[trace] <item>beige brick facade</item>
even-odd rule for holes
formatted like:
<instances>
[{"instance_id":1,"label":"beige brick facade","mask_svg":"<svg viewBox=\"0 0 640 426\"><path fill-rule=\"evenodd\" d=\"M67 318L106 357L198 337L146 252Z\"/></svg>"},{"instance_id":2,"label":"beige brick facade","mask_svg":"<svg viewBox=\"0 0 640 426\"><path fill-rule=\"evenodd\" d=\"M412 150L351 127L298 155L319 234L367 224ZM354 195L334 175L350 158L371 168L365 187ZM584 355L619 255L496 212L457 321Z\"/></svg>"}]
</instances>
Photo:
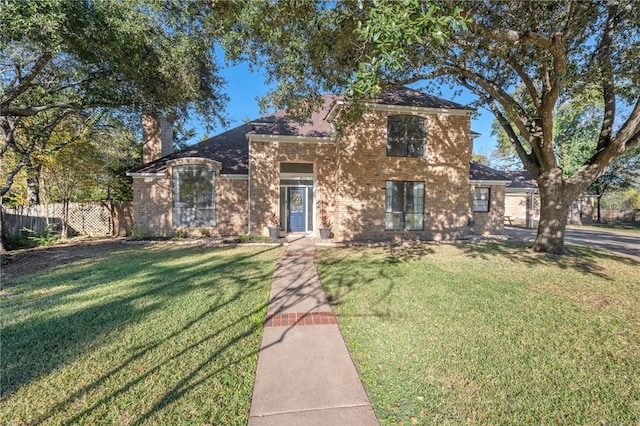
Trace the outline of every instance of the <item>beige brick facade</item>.
<instances>
[{"instance_id":1,"label":"beige brick facade","mask_svg":"<svg viewBox=\"0 0 640 426\"><path fill-rule=\"evenodd\" d=\"M134 234L141 236L170 236L174 235L172 223L172 192L171 179L167 178L151 177L135 177L133 181L134 207Z\"/></svg>"},{"instance_id":2,"label":"beige brick facade","mask_svg":"<svg viewBox=\"0 0 640 426\"><path fill-rule=\"evenodd\" d=\"M420 158L398 157L388 157L386 152L387 132L387 118L391 113L384 111L370 111L363 116L363 125L359 125L347 133L340 143L339 176L340 187L336 194L335 229L337 237L347 240L413 238L442 240L460 237L467 232L466 225L469 208L468 199L460 194L468 192L470 147L468 116L439 115L420 115L427 119L427 133L426 156ZM394 232L384 230L385 210L385 181L414 181L425 182L425 227L423 231Z\"/></svg>"},{"instance_id":3,"label":"beige brick facade","mask_svg":"<svg viewBox=\"0 0 640 426\"><path fill-rule=\"evenodd\" d=\"M216 169L216 226L206 230L213 236L240 235L245 234L268 235L269 218L271 211L279 214L283 227L288 216L285 198L303 187L307 198L304 231L319 235L321 216L326 213L331 221L334 241L422 239L427 240L454 240L470 234L500 234L503 229L505 185L491 185L491 210L487 213L472 212L474 186L470 182L471 137L470 132L470 111L466 109L415 108L392 105L374 105L366 109L359 123L345 126L333 136L324 114L322 120L325 130L306 132L300 127L297 134L286 133L290 128L282 127L284 133L262 133L249 126L242 133L226 132L201 150L209 156L200 158L176 155L166 160L166 172L143 174L144 167L134 174L135 221L137 232L159 236L173 236L177 230L173 223L173 204L172 165L203 162ZM385 230L387 181L424 183L424 228L420 230L392 231ZM420 157L395 157L387 155L387 131L388 117L395 114L420 116L426 120L427 132L425 155ZM299 163L288 169L289 173L281 173L281 163ZM200 229L186 229L188 234L198 235ZM247 163L233 162L229 159L240 158ZM306 171L296 176L293 169ZM225 168L235 174L223 175ZM227 151L218 151L226 146Z\"/></svg>"},{"instance_id":4,"label":"beige brick facade","mask_svg":"<svg viewBox=\"0 0 640 426\"><path fill-rule=\"evenodd\" d=\"M532 211L531 210L531 197L534 197L533 202L534 202L533 219L536 223L539 219L539 197L535 196L532 192L519 192L517 193L507 193L505 197L505 220L507 224L528 226L530 224Z\"/></svg>"},{"instance_id":5,"label":"beige brick facade","mask_svg":"<svg viewBox=\"0 0 640 426\"><path fill-rule=\"evenodd\" d=\"M336 188L335 184L337 175L336 170L336 144L331 142L287 142L265 141L250 141L249 160L251 165L250 180L251 232L260 235L268 235L268 224L267 219L271 211L279 213L280 163L309 163L314 164L316 211L315 224L319 223L322 208L327 210L331 208L330 200L332 190Z\"/></svg>"},{"instance_id":6,"label":"beige brick facade","mask_svg":"<svg viewBox=\"0 0 640 426\"><path fill-rule=\"evenodd\" d=\"M462 237L471 232L488 233L488 229L497 230L502 225L489 222L503 211L496 205L494 209L495 215L479 220L483 227L477 226L472 229L467 226L470 215L469 180L469 164L471 149L469 134L470 120L468 115L422 114L427 120L428 132L425 158L388 157L386 151L388 111L369 111L364 115L361 123L346 129L334 142L281 142L250 139L250 150L251 233L267 235L267 217L271 211L278 211L279 199L279 167L282 162L314 163L316 197L315 230L319 229L320 217L323 212L327 213L333 223L333 232L336 240L370 240L415 239L449 240ZM385 184L389 181L417 181L425 183L425 226L423 231L385 231ZM504 186L501 194L496 186L494 204L504 200Z\"/></svg>"},{"instance_id":7,"label":"beige brick facade","mask_svg":"<svg viewBox=\"0 0 640 426\"><path fill-rule=\"evenodd\" d=\"M477 187L488 188L490 192L489 199L489 212L472 212L473 221L474 223L470 230L472 234L485 235L499 235L503 233L504 229L505 192L505 185L496 185L472 184L470 194L470 205L473 206L474 190Z\"/></svg>"},{"instance_id":8,"label":"beige brick facade","mask_svg":"<svg viewBox=\"0 0 640 426\"><path fill-rule=\"evenodd\" d=\"M136 177L133 181L134 203L134 232L143 235L163 237L175 236L177 230L173 225L173 189L171 173L167 172L166 176L156 177ZM244 177L222 177L216 173L216 216L217 226L204 228L210 236L242 235L247 233L248 191L248 180ZM187 235L199 236L201 228L183 228Z\"/></svg>"}]
</instances>

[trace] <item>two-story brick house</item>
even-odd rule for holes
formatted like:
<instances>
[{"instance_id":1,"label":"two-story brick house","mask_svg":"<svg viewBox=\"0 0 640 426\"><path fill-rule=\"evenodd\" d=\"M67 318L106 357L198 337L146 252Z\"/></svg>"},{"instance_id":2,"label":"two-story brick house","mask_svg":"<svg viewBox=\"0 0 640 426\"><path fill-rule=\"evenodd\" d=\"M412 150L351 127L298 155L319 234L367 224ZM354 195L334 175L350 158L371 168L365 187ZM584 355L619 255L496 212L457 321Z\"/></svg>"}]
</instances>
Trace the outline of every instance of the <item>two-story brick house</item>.
<instances>
[{"instance_id":1,"label":"two-story brick house","mask_svg":"<svg viewBox=\"0 0 640 426\"><path fill-rule=\"evenodd\" d=\"M375 102L365 105L361 120L356 124L341 125L342 99L336 96L325 96L321 107L305 122L291 118L281 111L235 128L181 151L169 154L168 124L159 116L146 116L143 120L146 164L129 172L133 178L135 223L137 228L151 235L171 236L180 228L194 234L203 228L213 235L267 234L269 216L273 211L279 217L282 231L317 235L322 214L326 214L333 224L332 231L336 240L375 240L410 239L451 240L473 233L496 234L502 233L506 177L493 170L470 162L473 135L470 129L471 110L461 105L405 88L385 92Z\"/></svg>"}]
</instances>

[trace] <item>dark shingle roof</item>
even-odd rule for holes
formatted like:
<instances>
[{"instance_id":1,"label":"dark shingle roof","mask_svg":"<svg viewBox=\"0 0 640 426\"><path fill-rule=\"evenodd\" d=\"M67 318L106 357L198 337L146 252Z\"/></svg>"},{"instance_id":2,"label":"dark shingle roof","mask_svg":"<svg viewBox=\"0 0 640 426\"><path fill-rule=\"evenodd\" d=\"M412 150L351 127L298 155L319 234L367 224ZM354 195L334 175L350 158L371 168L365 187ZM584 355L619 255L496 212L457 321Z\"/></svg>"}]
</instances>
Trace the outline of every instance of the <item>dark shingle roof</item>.
<instances>
[{"instance_id":1,"label":"dark shingle roof","mask_svg":"<svg viewBox=\"0 0 640 426\"><path fill-rule=\"evenodd\" d=\"M331 123L325 119L329 111L337 100L341 99L341 97L330 95L324 95L322 98L322 106L317 110L313 111L309 119L300 119L287 116L286 110L281 110L272 114L253 121L256 126L254 133L261 135L274 135L289 136L312 137L331 137L334 132Z\"/></svg>"},{"instance_id":2,"label":"dark shingle roof","mask_svg":"<svg viewBox=\"0 0 640 426\"><path fill-rule=\"evenodd\" d=\"M385 105L406 106L430 108L459 109L469 109L469 108L457 103L437 97L423 93L419 91L403 87L391 89L382 94L376 99L375 103Z\"/></svg>"},{"instance_id":3,"label":"dark shingle roof","mask_svg":"<svg viewBox=\"0 0 640 426\"><path fill-rule=\"evenodd\" d=\"M470 180L474 181L510 181L511 179L502 172L494 169L488 166L472 161L470 164Z\"/></svg>"},{"instance_id":4,"label":"dark shingle roof","mask_svg":"<svg viewBox=\"0 0 640 426\"><path fill-rule=\"evenodd\" d=\"M521 189L537 189L538 187L537 183L532 174L524 169L520 171L503 171L504 174L509 177L511 183L507 185L508 188Z\"/></svg>"},{"instance_id":5,"label":"dark shingle roof","mask_svg":"<svg viewBox=\"0 0 640 426\"><path fill-rule=\"evenodd\" d=\"M331 110L343 97L332 95L324 95L322 99L322 104L319 110L313 112L309 119L298 119L288 116L285 109L255 120L249 124L244 124L191 146L128 171L133 174L142 173L162 173L166 171L166 164L168 160L192 157L213 159L222 163L221 174L248 174L248 145L247 134L278 136L311 137L330 137L334 135L333 127L326 117ZM403 87L390 90L381 95L375 102L379 104L390 105L434 108L467 109L462 105Z\"/></svg>"},{"instance_id":6,"label":"dark shingle roof","mask_svg":"<svg viewBox=\"0 0 640 426\"><path fill-rule=\"evenodd\" d=\"M131 170L130 173L161 173L166 171L166 164L168 160L191 157L206 158L218 161L222 164L221 174L248 174L248 143L246 134L252 130L252 125L244 124L226 132L200 142L183 150L175 152L139 167Z\"/></svg>"}]
</instances>

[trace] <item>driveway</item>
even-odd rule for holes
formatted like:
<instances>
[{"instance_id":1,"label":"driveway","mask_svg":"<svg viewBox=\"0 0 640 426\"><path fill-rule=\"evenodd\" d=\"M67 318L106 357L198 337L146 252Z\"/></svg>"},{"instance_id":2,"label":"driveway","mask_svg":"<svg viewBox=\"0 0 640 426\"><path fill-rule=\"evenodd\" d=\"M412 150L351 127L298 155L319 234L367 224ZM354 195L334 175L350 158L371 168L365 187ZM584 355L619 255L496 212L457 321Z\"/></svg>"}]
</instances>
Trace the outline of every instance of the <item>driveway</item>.
<instances>
[{"instance_id":1,"label":"driveway","mask_svg":"<svg viewBox=\"0 0 640 426\"><path fill-rule=\"evenodd\" d=\"M640 261L640 234L625 233L608 230L595 230L589 229L567 228L565 235L565 242L570 244L581 245L601 249L624 255ZM537 229L526 229L511 227L505 227L504 234L511 239L529 241L534 241L537 232Z\"/></svg>"}]
</instances>

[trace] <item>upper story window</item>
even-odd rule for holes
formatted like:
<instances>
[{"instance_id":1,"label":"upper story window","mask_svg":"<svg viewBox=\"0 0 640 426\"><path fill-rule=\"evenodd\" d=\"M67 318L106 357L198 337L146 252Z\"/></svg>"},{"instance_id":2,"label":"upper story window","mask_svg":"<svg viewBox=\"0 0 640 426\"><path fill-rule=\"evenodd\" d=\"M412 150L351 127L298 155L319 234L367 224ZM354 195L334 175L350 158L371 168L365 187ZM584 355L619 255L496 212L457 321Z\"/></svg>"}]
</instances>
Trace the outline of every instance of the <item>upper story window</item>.
<instances>
[{"instance_id":1,"label":"upper story window","mask_svg":"<svg viewBox=\"0 0 640 426\"><path fill-rule=\"evenodd\" d=\"M215 181L215 170L209 166L203 165L183 165L173 167L173 200L174 204L173 214L174 226L179 227L189 227L212 226L216 226Z\"/></svg>"},{"instance_id":2,"label":"upper story window","mask_svg":"<svg viewBox=\"0 0 640 426\"><path fill-rule=\"evenodd\" d=\"M479 187L474 189L473 212L489 212L490 202L490 188L483 187Z\"/></svg>"},{"instance_id":3,"label":"upper story window","mask_svg":"<svg viewBox=\"0 0 640 426\"><path fill-rule=\"evenodd\" d=\"M406 157L424 157L426 149L426 138L427 134L426 125L426 119L417 116L407 115L388 116L387 139L387 156Z\"/></svg>"}]
</instances>

